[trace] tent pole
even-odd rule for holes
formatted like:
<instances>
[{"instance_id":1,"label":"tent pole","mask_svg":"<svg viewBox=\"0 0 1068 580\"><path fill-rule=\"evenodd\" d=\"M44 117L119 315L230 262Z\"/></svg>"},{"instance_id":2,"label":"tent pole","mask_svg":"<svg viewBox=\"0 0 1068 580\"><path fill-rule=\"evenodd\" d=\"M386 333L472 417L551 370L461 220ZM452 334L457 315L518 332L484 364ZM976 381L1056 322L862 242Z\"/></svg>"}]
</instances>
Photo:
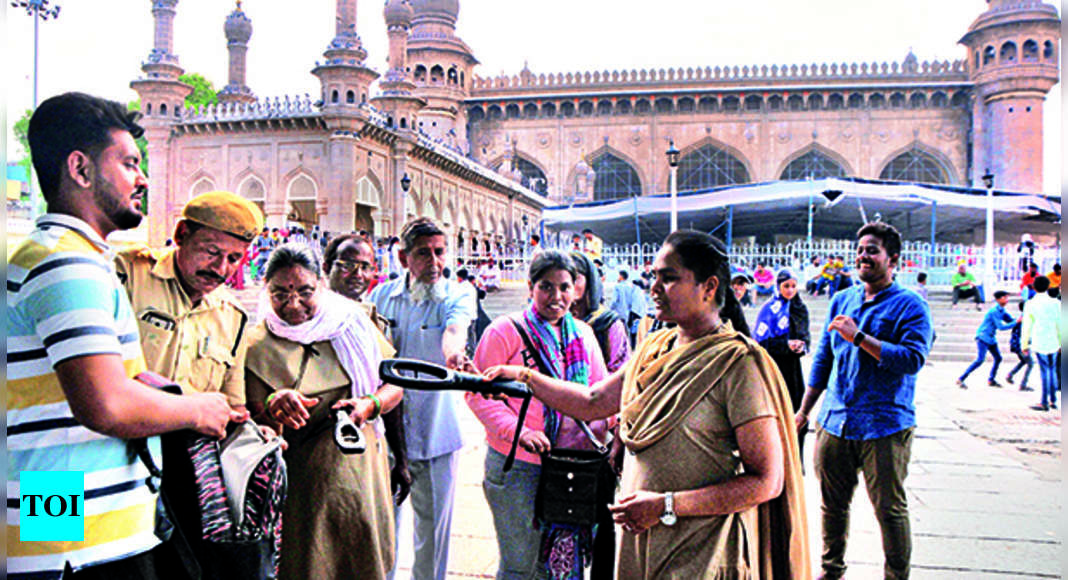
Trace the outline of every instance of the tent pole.
<instances>
[{"instance_id":1,"label":"tent pole","mask_svg":"<svg viewBox=\"0 0 1068 580\"><path fill-rule=\"evenodd\" d=\"M641 237L639 224L639 220L637 200L637 195L632 197L633 203L634 213L633 211L634 219L634 227L636 236L636 240L640 249L641 246Z\"/></svg>"},{"instance_id":2,"label":"tent pole","mask_svg":"<svg viewBox=\"0 0 1068 580\"><path fill-rule=\"evenodd\" d=\"M935 252L936 235L937 215L937 201L932 201L931 210L930 246L928 258L928 264L927 268L930 269L933 267Z\"/></svg>"},{"instance_id":3,"label":"tent pole","mask_svg":"<svg viewBox=\"0 0 1068 580\"><path fill-rule=\"evenodd\" d=\"M732 248L733 224L733 204L728 207L728 216L726 236L726 249L729 256Z\"/></svg>"}]
</instances>

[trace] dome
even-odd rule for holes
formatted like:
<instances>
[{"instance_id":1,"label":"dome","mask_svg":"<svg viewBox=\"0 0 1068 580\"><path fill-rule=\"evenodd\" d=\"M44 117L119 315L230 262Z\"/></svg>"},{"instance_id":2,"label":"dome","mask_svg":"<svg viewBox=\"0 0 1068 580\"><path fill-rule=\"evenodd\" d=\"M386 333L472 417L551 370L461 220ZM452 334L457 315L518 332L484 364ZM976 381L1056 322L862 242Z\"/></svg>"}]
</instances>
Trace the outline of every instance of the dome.
<instances>
[{"instance_id":1,"label":"dome","mask_svg":"<svg viewBox=\"0 0 1068 580\"><path fill-rule=\"evenodd\" d=\"M455 24L458 17L459 7L459 0L410 0L413 7L416 19L425 16L430 17L434 16L448 20Z\"/></svg>"},{"instance_id":2,"label":"dome","mask_svg":"<svg viewBox=\"0 0 1068 580\"><path fill-rule=\"evenodd\" d=\"M239 1L235 9L227 18L224 25L224 32L228 41L235 42L247 43L252 34L252 26L251 21L241 9Z\"/></svg>"},{"instance_id":3,"label":"dome","mask_svg":"<svg viewBox=\"0 0 1068 580\"><path fill-rule=\"evenodd\" d=\"M385 5L384 12L385 21L387 26L409 26L414 15L412 7L408 0L388 0Z\"/></svg>"}]
</instances>

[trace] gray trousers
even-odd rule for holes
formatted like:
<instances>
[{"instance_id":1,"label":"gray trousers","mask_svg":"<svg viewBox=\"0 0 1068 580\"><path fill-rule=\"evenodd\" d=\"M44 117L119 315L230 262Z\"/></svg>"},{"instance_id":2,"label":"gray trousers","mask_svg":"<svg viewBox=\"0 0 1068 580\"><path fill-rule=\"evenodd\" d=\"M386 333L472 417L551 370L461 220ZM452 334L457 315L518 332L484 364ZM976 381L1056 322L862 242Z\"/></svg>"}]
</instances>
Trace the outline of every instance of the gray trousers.
<instances>
[{"instance_id":1,"label":"gray trousers","mask_svg":"<svg viewBox=\"0 0 1068 580\"><path fill-rule=\"evenodd\" d=\"M411 577L415 580L445 580L447 574L448 556L455 491L455 477L460 453L454 452L427 460L410 460L409 464L412 480L410 503L414 511L414 559ZM395 508L398 535L403 505ZM388 576L392 580L396 570Z\"/></svg>"},{"instance_id":2,"label":"gray trousers","mask_svg":"<svg viewBox=\"0 0 1068 580\"><path fill-rule=\"evenodd\" d=\"M907 500L904 484L906 478L914 427L884 437L870 440L849 440L837 437L820 428L817 432L817 443L814 456L816 474L819 481L822 499L822 529L823 541L822 566L825 577L829 579L842 578L846 568L844 560L848 535L850 506L858 481L858 472L863 472L867 491L880 526L885 559L884 574L885 579L907 579L910 573L911 539Z\"/></svg>"}]
</instances>

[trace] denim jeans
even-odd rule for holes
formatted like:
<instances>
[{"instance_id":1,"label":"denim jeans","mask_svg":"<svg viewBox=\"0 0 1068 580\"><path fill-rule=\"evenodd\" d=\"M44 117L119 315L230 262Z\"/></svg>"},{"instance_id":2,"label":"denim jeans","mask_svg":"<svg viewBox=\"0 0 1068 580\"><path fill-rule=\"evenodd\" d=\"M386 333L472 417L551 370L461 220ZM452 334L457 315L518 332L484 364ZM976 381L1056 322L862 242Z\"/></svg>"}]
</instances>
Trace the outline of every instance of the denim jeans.
<instances>
[{"instance_id":1,"label":"denim jeans","mask_svg":"<svg viewBox=\"0 0 1068 580\"><path fill-rule=\"evenodd\" d=\"M1014 351L1019 359L1019 361L1007 375L1010 381L1021 369L1024 369L1024 374L1020 384L1021 388L1026 387L1029 377L1034 365L1034 360L1030 355L1026 356L1023 355L1022 351Z\"/></svg>"},{"instance_id":2,"label":"denim jeans","mask_svg":"<svg viewBox=\"0 0 1068 580\"><path fill-rule=\"evenodd\" d=\"M525 580L544 577L538 564L541 536L540 530L534 526L534 506L541 466L516 459L510 472L503 473L504 455L488 447L485 461L484 492L493 517L499 552L499 565L496 578L500 580Z\"/></svg>"},{"instance_id":3,"label":"denim jeans","mask_svg":"<svg viewBox=\"0 0 1068 580\"><path fill-rule=\"evenodd\" d=\"M996 375L1002 359L997 343L989 344L979 339L976 339L977 353L977 357L970 365L961 376L959 380L963 381L976 369L983 363L987 352L990 353L993 359L993 364L989 376L988 381L992 382L996 380Z\"/></svg>"},{"instance_id":4,"label":"denim jeans","mask_svg":"<svg viewBox=\"0 0 1068 580\"><path fill-rule=\"evenodd\" d=\"M1057 403L1056 394L1058 385L1057 370L1056 366L1057 360L1057 353L1052 353L1046 354L1034 352L1038 364L1041 378L1042 386L1041 404L1044 406Z\"/></svg>"}]
</instances>

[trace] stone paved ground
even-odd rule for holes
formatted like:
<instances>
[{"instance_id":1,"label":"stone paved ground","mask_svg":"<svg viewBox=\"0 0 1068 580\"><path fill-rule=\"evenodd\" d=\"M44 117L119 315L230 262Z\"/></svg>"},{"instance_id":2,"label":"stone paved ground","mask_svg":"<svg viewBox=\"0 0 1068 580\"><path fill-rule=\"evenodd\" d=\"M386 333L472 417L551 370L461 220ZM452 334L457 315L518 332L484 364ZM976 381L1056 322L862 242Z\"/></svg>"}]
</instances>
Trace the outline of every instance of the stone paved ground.
<instances>
[{"instance_id":1,"label":"stone paved ground","mask_svg":"<svg viewBox=\"0 0 1068 580\"><path fill-rule=\"evenodd\" d=\"M974 387L964 391L953 383L964 365L959 362L934 361L918 375L917 402L918 423L907 485L912 521L913 547L913 579L961 579L1060 578L1064 519L1061 514L1065 495L1062 486L1062 412L1035 412L1027 408L1039 400L1036 392L1022 393L1012 387L994 390L973 379ZM493 578L498 554L491 519L481 488L485 445L482 427L458 398L466 444L460 456L460 475L448 578ZM881 579L882 555L879 532L864 490L855 495L848 558L850 579ZM815 562L820 551L818 486L810 469L805 477L811 544ZM525 293L519 288L491 296L485 305L493 317L522 303ZM398 579L409 577L412 554L409 515L404 517ZM954 315L940 307L935 309L936 321ZM806 446L806 465L811 465L812 435ZM246 303L251 303L251 293L246 290ZM985 366L977 376L985 377ZM1032 382L1037 385L1037 370Z\"/></svg>"}]
</instances>

